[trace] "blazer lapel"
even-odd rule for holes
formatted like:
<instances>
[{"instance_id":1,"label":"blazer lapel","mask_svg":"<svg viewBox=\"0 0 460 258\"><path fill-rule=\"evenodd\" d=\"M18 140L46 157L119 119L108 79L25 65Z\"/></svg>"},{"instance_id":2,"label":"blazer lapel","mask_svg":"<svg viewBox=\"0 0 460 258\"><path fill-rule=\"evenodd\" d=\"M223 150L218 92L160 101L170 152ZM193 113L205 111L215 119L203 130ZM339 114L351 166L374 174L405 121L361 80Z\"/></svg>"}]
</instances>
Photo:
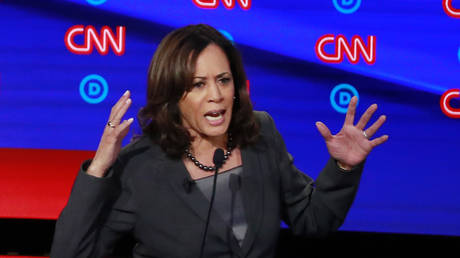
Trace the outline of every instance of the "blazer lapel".
<instances>
[{"instance_id":1,"label":"blazer lapel","mask_svg":"<svg viewBox=\"0 0 460 258\"><path fill-rule=\"evenodd\" d=\"M194 183L184 165L182 160L169 160L165 162L164 170L171 174L167 177L171 180L169 182L176 194L183 200L184 204L192 210L205 224L210 202L197 187L193 185ZM229 228L225 222L219 214L213 210L211 216L208 231L208 237L212 231L226 242L230 241L227 236ZM199 236L201 238L204 231L204 226L203 230Z\"/></svg>"},{"instance_id":2,"label":"blazer lapel","mask_svg":"<svg viewBox=\"0 0 460 258\"><path fill-rule=\"evenodd\" d=\"M261 156L256 148L257 147L249 147L242 149L243 174L241 182L242 198L245 211L245 214L248 225L247 232L244 240L242 246L243 257L245 258L253 243L261 224L263 211L263 189L262 168L260 161Z\"/></svg>"}]
</instances>

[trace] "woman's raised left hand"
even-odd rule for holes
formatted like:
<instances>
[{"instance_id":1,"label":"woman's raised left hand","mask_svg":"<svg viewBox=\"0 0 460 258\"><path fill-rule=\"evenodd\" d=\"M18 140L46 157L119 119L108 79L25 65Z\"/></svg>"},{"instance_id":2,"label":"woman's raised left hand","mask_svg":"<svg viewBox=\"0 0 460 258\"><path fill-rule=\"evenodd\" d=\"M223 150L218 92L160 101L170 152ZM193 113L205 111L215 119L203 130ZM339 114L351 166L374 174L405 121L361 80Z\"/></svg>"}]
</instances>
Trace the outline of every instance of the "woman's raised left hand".
<instances>
[{"instance_id":1,"label":"woman's raised left hand","mask_svg":"<svg viewBox=\"0 0 460 258\"><path fill-rule=\"evenodd\" d=\"M373 148L387 141L389 135L384 135L371 140L372 137L386 120L386 116L384 115L380 116L370 127L364 130L365 127L374 113L378 109L376 104L371 105L361 117L358 123L354 126L354 120L357 102L357 98L355 95L350 101L346 115L345 121L343 127L336 135L332 135L327 126L321 122L316 122L317 128L325 140L328 151L331 156L338 161L339 165L343 168L349 170L353 167L364 161Z\"/></svg>"}]
</instances>

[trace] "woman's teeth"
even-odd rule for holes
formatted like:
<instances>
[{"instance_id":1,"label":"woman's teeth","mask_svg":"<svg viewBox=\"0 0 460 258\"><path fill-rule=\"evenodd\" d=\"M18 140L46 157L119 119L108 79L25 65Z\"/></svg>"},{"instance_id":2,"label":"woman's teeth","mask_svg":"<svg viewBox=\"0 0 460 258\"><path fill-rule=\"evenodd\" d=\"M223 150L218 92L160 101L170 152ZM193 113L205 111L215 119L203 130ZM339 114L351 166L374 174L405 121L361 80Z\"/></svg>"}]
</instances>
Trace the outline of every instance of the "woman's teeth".
<instances>
[{"instance_id":1,"label":"woman's teeth","mask_svg":"<svg viewBox=\"0 0 460 258\"><path fill-rule=\"evenodd\" d=\"M216 116L206 115L205 118L210 121L216 121L222 118L222 114L220 113Z\"/></svg>"}]
</instances>

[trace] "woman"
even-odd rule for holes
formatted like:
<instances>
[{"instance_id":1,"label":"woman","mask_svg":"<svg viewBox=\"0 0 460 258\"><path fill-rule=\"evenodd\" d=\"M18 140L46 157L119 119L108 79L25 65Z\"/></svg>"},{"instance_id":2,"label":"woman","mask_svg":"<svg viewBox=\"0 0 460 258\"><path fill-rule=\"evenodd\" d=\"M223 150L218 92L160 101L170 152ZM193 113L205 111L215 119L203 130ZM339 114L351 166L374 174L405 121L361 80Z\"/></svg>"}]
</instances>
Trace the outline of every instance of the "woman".
<instances>
[{"instance_id":1,"label":"woman","mask_svg":"<svg viewBox=\"0 0 460 258\"><path fill-rule=\"evenodd\" d=\"M175 30L163 39L152 60L148 75L147 104L139 113L144 135L121 150L121 143L134 119L121 120L131 103L128 90L113 107L94 159L84 162L75 182L69 201L58 218L51 257L109 257L116 243L123 234L132 234L137 243L133 250L133 257L199 257L202 236L205 226L211 192L214 151L219 148L226 150L225 160L218 178L216 200L211 217L204 250L204 257L273 257L278 239L280 219L284 220L296 235L323 235L338 228L343 222L357 190L364 160L373 148L387 140L388 135L369 140L384 122L385 116L380 117L369 129L362 131L378 106L371 105L356 125L353 124L357 99L352 97L343 127L337 135L332 135L327 127L319 121L316 126L324 138L331 157L316 182L295 168L292 157L287 153L284 143L268 113L253 111L246 89L246 79L239 53L229 41L212 27L205 25L194 25Z\"/></svg>"}]
</instances>

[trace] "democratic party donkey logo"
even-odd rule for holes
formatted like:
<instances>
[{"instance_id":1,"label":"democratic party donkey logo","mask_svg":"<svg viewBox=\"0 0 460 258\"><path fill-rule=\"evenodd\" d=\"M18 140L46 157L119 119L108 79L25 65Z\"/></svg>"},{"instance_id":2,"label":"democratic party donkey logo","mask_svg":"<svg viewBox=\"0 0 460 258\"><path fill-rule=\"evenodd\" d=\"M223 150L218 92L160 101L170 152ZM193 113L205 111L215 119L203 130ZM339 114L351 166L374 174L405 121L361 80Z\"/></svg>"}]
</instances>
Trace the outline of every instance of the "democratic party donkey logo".
<instances>
[{"instance_id":1,"label":"democratic party donkey logo","mask_svg":"<svg viewBox=\"0 0 460 258\"><path fill-rule=\"evenodd\" d=\"M315 51L318 58L322 61L326 63L339 63L343 62L344 54L352 64L357 64L359 60L359 53L361 53L363 57L365 62L370 65L374 64L376 60L376 36L367 36L367 45L365 44L363 39L360 36L356 35L352 37L352 42L350 45L344 35L339 35L336 37L332 34L326 34L318 39L315 45ZM330 54L326 53L325 48L327 44L334 44L334 53Z\"/></svg>"},{"instance_id":2,"label":"democratic party donkey logo","mask_svg":"<svg viewBox=\"0 0 460 258\"><path fill-rule=\"evenodd\" d=\"M91 104L96 104L101 102L107 97L108 93L108 85L106 80L101 76L96 74L92 74L87 76L82 80L80 84L79 89L80 94L84 101Z\"/></svg>"},{"instance_id":3,"label":"democratic party donkey logo","mask_svg":"<svg viewBox=\"0 0 460 258\"><path fill-rule=\"evenodd\" d=\"M443 0L443 8L446 14L453 18L460 18L460 9L455 8L452 4L452 0ZM457 0L458 7L460 8L460 0Z\"/></svg>"},{"instance_id":4,"label":"democratic party donkey logo","mask_svg":"<svg viewBox=\"0 0 460 258\"><path fill-rule=\"evenodd\" d=\"M352 85L343 83L336 86L335 86L331 92L330 97L330 102L332 106L337 112L342 113L346 113L348 108L349 103L351 100L352 96L357 96L358 100L358 104L359 102L359 96L358 92Z\"/></svg>"},{"instance_id":5,"label":"democratic party donkey logo","mask_svg":"<svg viewBox=\"0 0 460 258\"><path fill-rule=\"evenodd\" d=\"M460 46L458 49L457 58L458 56L458 60L460 63Z\"/></svg>"},{"instance_id":6,"label":"democratic party donkey logo","mask_svg":"<svg viewBox=\"0 0 460 258\"><path fill-rule=\"evenodd\" d=\"M108 0L86 0L89 4L97 6L98 5L100 5L106 2Z\"/></svg>"},{"instance_id":7,"label":"democratic party donkey logo","mask_svg":"<svg viewBox=\"0 0 460 258\"><path fill-rule=\"evenodd\" d=\"M233 9L235 6L235 2L238 2L239 6L244 10L248 10L251 8L252 0L220 0L226 9ZM207 9L213 9L217 8L219 4L219 0L192 0L195 5L200 8Z\"/></svg>"},{"instance_id":8,"label":"democratic party donkey logo","mask_svg":"<svg viewBox=\"0 0 460 258\"><path fill-rule=\"evenodd\" d=\"M359 8L361 4L361 0L332 0L334 7L340 12L346 14L350 14L356 12Z\"/></svg>"},{"instance_id":9,"label":"democratic party donkey logo","mask_svg":"<svg viewBox=\"0 0 460 258\"><path fill-rule=\"evenodd\" d=\"M91 54L94 47L102 55L107 55L110 46L115 54L115 55L122 56L125 52L125 47L126 28L123 26L118 26L116 30L116 35L107 25L102 27L100 35L93 26L75 25L68 29L65 35L65 44L68 50L73 53L79 55L86 55ZM75 41L75 37L80 35L83 36L83 44L77 44Z\"/></svg>"}]
</instances>

